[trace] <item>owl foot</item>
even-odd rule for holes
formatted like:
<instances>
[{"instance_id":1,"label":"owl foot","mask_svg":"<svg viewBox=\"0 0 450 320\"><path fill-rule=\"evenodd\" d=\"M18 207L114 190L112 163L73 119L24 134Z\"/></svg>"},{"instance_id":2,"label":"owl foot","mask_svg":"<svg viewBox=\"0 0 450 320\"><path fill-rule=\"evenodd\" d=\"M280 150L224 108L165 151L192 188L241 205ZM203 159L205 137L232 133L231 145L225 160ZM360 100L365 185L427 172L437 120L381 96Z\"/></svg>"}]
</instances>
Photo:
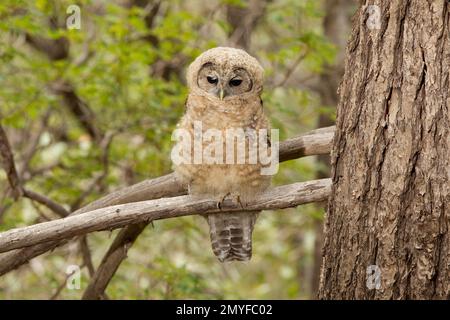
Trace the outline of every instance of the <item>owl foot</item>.
<instances>
[{"instance_id":1,"label":"owl foot","mask_svg":"<svg viewBox=\"0 0 450 320\"><path fill-rule=\"evenodd\" d=\"M240 196L241 195L228 193L220 199L217 203L217 208L222 211L222 207L224 202L227 197L234 203L239 204L242 209L244 209L244 206L242 202L241 201Z\"/></svg>"},{"instance_id":2,"label":"owl foot","mask_svg":"<svg viewBox=\"0 0 450 320\"><path fill-rule=\"evenodd\" d=\"M222 205L226 198L226 197L230 195L230 193L228 193L222 197L217 203L217 208L220 210L222 210Z\"/></svg>"},{"instance_id":3,"label":"owl foot","mask_svg":"<svg viewBox=\"0 0 450 320\"><path fill-rule=\"evenodd\" d=\"M239 195L237 195L236 199L239 204L240 205L242 209L244 209L244 205L242 203Z\"/></svg>"}]
</instances>

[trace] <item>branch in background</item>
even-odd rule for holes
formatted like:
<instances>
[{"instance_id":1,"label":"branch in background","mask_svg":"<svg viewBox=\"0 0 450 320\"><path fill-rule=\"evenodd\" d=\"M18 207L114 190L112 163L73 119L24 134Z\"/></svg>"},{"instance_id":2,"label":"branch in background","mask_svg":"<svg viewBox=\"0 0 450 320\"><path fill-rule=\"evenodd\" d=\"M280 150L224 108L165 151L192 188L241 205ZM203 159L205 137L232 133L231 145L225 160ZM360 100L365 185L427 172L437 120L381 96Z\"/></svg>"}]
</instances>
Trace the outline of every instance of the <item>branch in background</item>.
<instances>
[{"instance_id":1,"label":"branch in background","mask_svg":"<svg viewBox=\"0 0 450 320\"><path fill-rule=\"evenodd\" d=\"M31 204L31 205L36 211L39 216L33 224L35 223L39 223L45 221L50 221L53 219L47 215L38 204L32 201Z\"/></svg>"},{"instance_id":2,"label":"branch in background","mask_svg":"<svg viewBox=\"0 0 450 320\"><path fill-rule=\"evenodd\" d=\"M26 176L26 180L30 180L36 176L41 175L43 175L49 171L50 171L56 168L63 168L67 167L63 165L60 161L56 161L56 162L46 164L40 167L36 168L30 168L27 173Z\"/></svg>"},{"instance_id":3,"label":"branch in background","mask_svg":"<svg viewBox=\"0 0 450 320\"><path fill-rule=\"evenodd\" d=\"M48 59L53 61L62 60L68 58L69 54L69 50L70 44L69 40L67 38L63 37L56 39L49 39L36 35L32 35L26 32L25 37L25 41L32 47L38 51L45 54L48 58Z\"/></svg>"},{"instance_id":4,"label":"branch in background","mask_svg":"<svg viewBox=\"0 0 450 320\"><path fill-rule=\"evenodd\" d=\"M87 187L79 197L74 201L70 207L72 212L78 209L85 199L94 191L95 187L101 185L104 180L107 176L109 171L109 152L112 141L117 132L107 132L100 143L99 147L101 151L99 162L101 163L103 169L101 173L91 181Z\"/></svg>"},{"instance_id":5,"label":"branch in background","mask_svg":"<svg viewBox=\"0 0 450 320\"><path fill-rule=\"evenodd\" d=\"M91 276L91 280L82 297L83 300L95 300L101 298L107 286L122 262L127 257L127 253L129 249L148 224L147 222L129 225L121 230L114 240L109 249L103 258L95 274Z\"/></svg>"},{"instance_id":6,"label":"branch in background","mask_svg":"<svg viewBox=\"0 0 450 320\"><path fill-rule=\"evenodd\" d=\"M63 80L59 80L54 82L50 85L50 89L56 94L62 97L64 103L69 110L76 118L82 127L86 130L89 135L97 141L99 141L102 139L102 135L100 131L95 124L95 114L83 100L78 96L73 87L69 82Z\"/></svg>"},{"instance_id":7,"label":"branch in background","mask_svg":"<svg viewBox=\"0 0 450 320\"><path fill-rule=\"evenodd\" d=\"M71 273L66 275L63 282L60 285L56 290L54 294L48 299L50 300L55 300L57 299L59 295L66 286L69 279L69 278L75 274L76 270L75 270ZM80 269L84 267L84 265L82 265Z\"/></svg>"},{"instance_id":8,"label":"branch in background","mask_svg":"<svg viewBox=\"0 0 450 320\"><path fill-rule=\"evenodd\" d=\"M17 172L13 156L9 142L5 132L3 128L0 123L0 152L2 163L4 169L7 174L8 179L11 188L15 194L16 200L18 196L23 196L42 204L54 212L61 217L65 217L69 215L69 212L62 206L45 196L36 192L23 188L21 184L19 176Z\"/></svg>"},{"instance_id":9,"label":"branch in background","mask_svg":"<svg viewBox=\"0 0 450 320\"><path fill-rule=\"evenodd\" d=\"M189 195L123 204L90 211L85 213L21 228L14 229L0 233L0 252L4 252L52 241L59 241L97 231L110 230L126 226L126 225L197 214L210 214L225 211L253 211L283 209L297 206L301 204L323 201L327 199L331 191L331 179L325 179L317 180L275 187L244 206L227 198L222 205L222 209L218 209L217 203L215 199L191 197Z\"/></svg>"},{"instance_id":10,"label":"branch in background","mask_svg":"<svg viewBox=\"0 0 450 320\"><path fill-rule=\"evenodd\" d=\"M229 41L231 46L245 48L243 49L248 49L250 45L251 35L254 29L265 12L266 6L268 1L252 0L245 7L230 4L226 6L226 14L227 20L231 27L231 31L229 35Z\"/></svg>"},{"instance_id":11,"label":"branch in background","mask_svg":"<svg viewBox=\"0 0 450 320\"><path fill-rule=\"evenodd\" d=\"M45 206L61 217L65 217L69 216L70 213L61 205L52 200L46 196L30 190L29 190L25 188L23 190L23 196L35 201Z\"/></svg>"},{"instance_id":12,"label":"branch in background","mask_svg":"<svg viewBox=\"0 0 450 320\"><path fill-rule=\"evenodd\" d=\"M81 126L97 141L101 141L101 133L94 123L94 114L87 104L82 101L77 94L75 90L70 83L61 80L53 83L50 86L54 93L61 96L65 105L69 110L78 120ZM70 43L67 38L63 37L56 39L49 39L34 35L27 34L25 36L26 42L36 50L47 55L48 59L53 61L67 59L69 56L69 51Z\"/></svg>"},{"instance_id":13,"label":"branch in background","mask_svg":"<svg viewBox=\"0 0 450 320\"><path fill-rule=\"evenodd\" d=\"M95 49L91 49L91 45L96 38L96 25L89 20L87 20L84 24L84 29L86 29L87 36L84 41L82 45L82 49L80 54L73 60L73 64L78 67L79 67L87 63L87 61L93 57L96 53ZM93 10L92 14L98 15L98 13L93 12L96 10Z\"/></svg>"},{"instance_id":14,"label":"branch in background","mask_svg":"<svg viewBox=\"0 0 450 320\"><path fill-rule=\"evenodd\" d=\"M178 53L170 60L157 59L150 66L150 73L152 76L161 78L168 81L172 75L176 75L180 79L182 75L182 67L188 58L182 53ZM145 11L144 21L148 30L153 30L156 18L161 10L161 1L137 0L130 0L128 7L136 6L141 8ZM146 41L151 44L154 48L158 48L160 45L160 39L149 31L145 34L137 39Z\"/></svg>"},{"instance_id":15,"label":"branch in background","mask_svg":"<svg viewBox=\"0 0 450 320\"><path fill-rule=\"evenodd\" d=\"M83 264L87 266L90 277L92 277L95 273L95 269L93 265L92 258L89 246L87 241L87 237L86 236L82 236L79 241L79 249L82 254Z\"/></svg>"},{"instance_id":16,"label":"branch in background","mask_svg":"<svg viewBox=\"0 0 450 320\"><path fill-rule=\"evenodd\" d=\"M154 26L154 22L159 12L161 5L161 1L138 0L131 0L129 6L136 6L144 9L145 15L144 14L144 19L147 29L151 30ZM154 46L158 46L159 39L155 37L152 38L147 40L151 42Z\"/></svg>"},{"instance_id":17,"label":"branch in background","mask_svg":"<svg viewBox=\"0 0 450 320\"><path fill-rule=\"evenodd\" d=\"M299 55L293 63L288 69L284 76L274 87L280 87L284 86L298 66L306 57L308 53L309 52L304 52L304 53Z\"/></svg>"},{"instance_id":18,"label":"branch in background","mask_svg":"<svg viewBox=\"0 0 450 320\"><path fill-rule=\"evenodd\" d=\"M30 137L27 137L28 144L23 153L22 158L18 167L21 174L22 185L31 177L30 170L30 163L32 159L38 150L39 148L39 142L42 135L45 130L46 130L51 113L51 107L45 113L38 126L37 130L31 130L30 129L31 133Z\"/></svg>"},{"instance_id":19,"label":"branch in background","mask_svg":"<svg viewBox=\"0 0 450 320\"><path fill-rule=\"evenodd\" d=\"M10 145L5 132L3 128L0 123L0 153L2 165L6 172L11 187L9 191L16 190L16 196L21 195L29 198L44 205L48 208L53 211L60 216L63 217L67 216L69 213L60 205L45 196L29 190L22 188L18 174L16 168ZM5 206L0 209L4 210L9 206ZM1 257L8 259L7 255L6 257Z\"/></svg>"},{"instance_id":20,"label":"branch in background","mask_svg":"<svg viewBox=\"0 0 450 320\"><path fill-rule=\"evenodd\" d=\"M2 224L3 218L3 217L7 211L12 205L12 202L4 203L5 199L9 197L10 195L11 190L10 189L8 186L6 186L0 190L0 193L2 193L2 195L0 199L0 224Z\"/></svg>"},{"instance_id":21,"label":"branch in background","mask_svg":"<svg viewBox=\"0 0 450 320\"><path fill-rule=\"evenodd\" d=\"M20 179L16 169L13 156L9 142L5 131L0 123L0 150L1 162L2 166L6 173L13 195L15 199L19 198L23 193L21 187Z\"/></svg>"},{"instance_id":22,"label":"branch in background","mask_svg":"<svg viewBox=\"0 0 450 320\"><path fill-rule=\"evenodd\" d=\"M160 198L165 197L171 197L186 194L186 187L179 184L174 175L174 173L154 179L150 179L114 192L101 198L78 210L70 215L75 215L105 207L120 204ZM284 161L292 159L295 157L302 157L330 152L331 148L333 134L329 134L334 131L334 127L330 127L312 131L298 137L280 143L280 161ZM14 269L27 262L31 259L57 247L58 246L64 244L58 241L54 241L11 252L0 256L0 276ZM319 149L311 144L319 142ZM132 236L133 234L130 229L128 235Z\"/></svg>"}]
</instances>

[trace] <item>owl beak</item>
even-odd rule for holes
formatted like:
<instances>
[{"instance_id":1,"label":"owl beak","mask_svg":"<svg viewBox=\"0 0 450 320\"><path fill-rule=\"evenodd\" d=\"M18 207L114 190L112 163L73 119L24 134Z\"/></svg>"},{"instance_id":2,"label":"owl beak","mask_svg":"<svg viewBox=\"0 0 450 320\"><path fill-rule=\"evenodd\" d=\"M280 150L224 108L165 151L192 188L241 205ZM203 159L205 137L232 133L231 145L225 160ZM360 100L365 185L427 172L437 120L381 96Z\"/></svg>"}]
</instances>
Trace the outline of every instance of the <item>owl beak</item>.
<instances>
[{"instance_id":1,"label":"owl beak","mask_svg":"<svg viewBox=\"0 0 450 320\"><path fill-rule=\"evenodd\" d=\"M224 96L224 89L222 88L220 88L219 95L220 100L223 100Z\"/></svg>"}]
</instances>

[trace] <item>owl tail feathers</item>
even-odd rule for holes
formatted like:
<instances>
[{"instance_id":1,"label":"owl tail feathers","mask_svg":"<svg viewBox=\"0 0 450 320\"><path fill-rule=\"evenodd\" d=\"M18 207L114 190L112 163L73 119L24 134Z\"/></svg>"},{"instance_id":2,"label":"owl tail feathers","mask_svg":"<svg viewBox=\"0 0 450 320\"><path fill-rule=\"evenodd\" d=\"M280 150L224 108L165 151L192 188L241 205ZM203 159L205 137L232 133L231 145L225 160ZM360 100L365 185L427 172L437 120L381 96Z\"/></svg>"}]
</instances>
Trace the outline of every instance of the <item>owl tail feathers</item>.
<instances>
[{"instance_id":1,"label":"owl tail feathers","mask_svg":"<svg viewBox=\"0 0 450 320\"><path fill-rule=\"evenodd\" d=\"M253 228L259 212L248 211L246 212L228 212L206 215L210 229L210 234L212 249L220 262L237 261L247 261L251 259L252 251L252 236Z\"/></svg>"}]
</instances>

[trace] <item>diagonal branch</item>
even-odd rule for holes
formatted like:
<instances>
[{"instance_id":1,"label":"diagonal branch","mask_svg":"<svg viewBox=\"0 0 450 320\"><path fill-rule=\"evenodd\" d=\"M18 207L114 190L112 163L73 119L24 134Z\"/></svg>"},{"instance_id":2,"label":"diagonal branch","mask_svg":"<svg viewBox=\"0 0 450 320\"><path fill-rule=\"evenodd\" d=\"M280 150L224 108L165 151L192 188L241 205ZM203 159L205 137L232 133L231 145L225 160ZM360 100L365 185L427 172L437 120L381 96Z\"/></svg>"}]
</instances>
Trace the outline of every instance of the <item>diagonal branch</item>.
<instances>
[{"instance_id":1,"label":"diagonal branch","mask_svg":"<svg viewBox=\"0 0 450 320\"><path fill-rule=\"evenodd\" d=\"M80 124L88 133L92 137L97 141L100 141L102 137L102 133L95 124L95 114L90 108L78 95L70 82L66 81L60 79L50 84L50 88L53 92L61 97L66 107L70 111ZM40 36L27 33L25 35L25 39L28 44L36 50L46 55L49 60L54 61L68 59L69 55L70 42L66 37L62 37L55 39L49 39Z\"/></svg>"},{"instance_id":2,"label":"diagonal branch","mask_svg":"<svg viewBox=\"0 0 450 320\"><path fill-rule=\"evenodd\" d=\"M9 141L3 128L0 123L0 159L3 167L7 175L9 183L15 197L23 196L42 204L54 212L61 217L65 217L69 215L69 212L62 206L46 196L25 188L22 186L20 178L17 172L16 167L10 145Z\"/></svg>"},{"instance_id":3,"label":"diagonal branch","mask_svg":"<svg viewBox=\"0 0 450 320\"><path fill-rule=\"evenodd\" d=\"M62 206L46 196L25 188L23 190L23 196L35 201L45 206L61 217L65 217L69 215L69 212Z\"/></svg>"},{"instance_id":4,"label":"diagonal branch","mask_svg":"<svg viewBox=\"0 0 450 320\"><path fill-rule=\"evenodd\" d=\"M116 191L97 200L71 214L75 215L105 207L120 204L160 198L165 197L171 197L186 194L186 188L178 183L173 173L154 179L150 179L120 190ZM312 131L297 137L280 143L280 161L284 161L300 157L329 153L330 152L334 131L334 126ZM54 241L45 243L0 255L0 276L26 263L31 259L53 249L66 242ZM127 235L132 237L134 233L129 230ZM124 230L126 231L130 226Z\"/></svg>"},{"instance_id":5,"label":"diagonal branch","mask_svg":"<svg viewBox=\"0 0 450 320\"><path fill-rule=\"evenodd\" d=\"M49 85L50 90L61 97L64 104L90 136L97 141L101 141L102 137L102 132L98 128L95 123L95 114L91 108L79 97L75 89L71 83L67 81L59 79L55 81Z\"/></svg>"},{"instance_id":6,"label":"diagonal branch","mask_svg":"<svg viewBox=\"0 0 450 320\"><path fill-rule=\"evenodd\" d=\"M258 23L264 15L267 5L269 1L251 0L245 6L229 4L226 7L226 18L231 27L231 31L229 35L229 40L230 45L248 49L250 45L251 36Z\"/></svg>"},{"instance_id":7,"label":"diagonal branch","mask_svg":"<svg viewBox=\"0 0 450 320\"><path fill-rule=\"evenodd\" d=\"M60 60L67 59L69 55L69 50L70 44L69 40L65 37L61 37L56 39L50 39L37 35L32 35L26 32L25 37L25 41L32 47L36 50L46 55L49 60L55 61Z\"/></svg>"},{"instance_id":8,"label":"diagonal branch","mask_svg":"<svg viewBox=\"0 0 450 320\"><path fill-rule=\"evenodd\" d=\"M276 187L266 192L262 195L246 204L244 208L240 204L229 199L225 200L220 210L215 199L193 197L189 195L130 203L112 206L60 219L14 229L0 233L0 253L51 241L62 240L97 231L111 230L133 224L196 214L210 214L225 211L253 211L282 209L296 206L307 203L325 201L331 192L331 179L322 179Z\"/></svg>"},{"instance_id":9,"label":"diagonal branch","mask_svg":"<svg viewBox=\"0 0 450 320\"><path fill-rule=\"evenodd\" d=\"M284 76L274 87L280 87L284 86L298 66L306 57L308 53L307 51L302 54L299 55L293 63L288 69Z\"/></svg>"},{"instance_id":10,"label":"diagonal branch","mask_svg":"<svg viewBox=\"0 0 450 320\"><path fill-rule=\"evenodd\" d=\"M15 164L13 156L9 142L5 131L0 123L0 158L2 166L5 171L11 188L13 193L14 198L18 199L17 198L21 196L23 192L22 192L20 180Z\"/></svg>"},{"instance_id":11,"label":"diagonal branch","mask_svg":"<svg viewBox=\"0 0 450 320\"><path fill-rule=\"evenodd\" d=\"M92 276L88 286L85 291L82 297L83 300L92 300L101 298L107 286L122 262L122 261L126 259L128 250L133 244L148 224L149 223L144 222L142 223L129 225L121 230L114 240L109 249L104 256L95 274Z\"/></svg>"}]
</instances>

